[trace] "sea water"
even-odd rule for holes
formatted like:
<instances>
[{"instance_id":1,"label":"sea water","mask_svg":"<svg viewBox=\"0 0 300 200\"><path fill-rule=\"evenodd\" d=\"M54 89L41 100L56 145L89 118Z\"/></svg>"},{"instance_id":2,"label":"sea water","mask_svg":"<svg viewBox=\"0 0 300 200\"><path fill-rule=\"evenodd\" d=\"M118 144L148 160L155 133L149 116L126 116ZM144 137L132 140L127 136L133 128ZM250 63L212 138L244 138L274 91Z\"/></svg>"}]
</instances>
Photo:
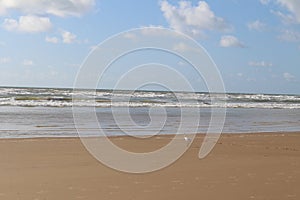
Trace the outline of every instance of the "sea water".
<instances>
[{"instance_id":1,"label":"sea water","mask_svg":"<svg viewBox=\"0 0 300 200\"><path fill-rule=\"evenodd\" d=\"M172 134L177 133L181 122L181 109L188 109L192 113L197 110L200 114L200 121L196 128L196 133L205 133L208 128L211 117L211 110L214 108L226 108L226 115L223 133L275 132L279 132L300 131L300 95L266 94L219 94L155 91L135 91L89 90L80 90L49 88L5 88L0 88L0 138L21 138L44 137L78 137L73 118L72 106L78 107L84 112L92 107L94 108L97 118L97 122L93 121L85 120L84 124L80 124L80 128L83 129L86 136L93 136L98 135L100 128L107 136L132 135L143 135ZM120 123L115 120L115 115L121 116L129 113L130 121L134 122L134 127L124 120ZM155 124L148 128L153 116L159 118L161 113L165 113L162 117L164 120L163 124ZM195 133L194 123L190 124L185 124L186 129L184 133ZM185 123L193 122L195 116L191 114L187 116L188 118ZM212 94L218 101L211 101ZM72 98L77 98L73 102ZM160 112L163 108L164 112Z\"/></svg>"}]
</instances>

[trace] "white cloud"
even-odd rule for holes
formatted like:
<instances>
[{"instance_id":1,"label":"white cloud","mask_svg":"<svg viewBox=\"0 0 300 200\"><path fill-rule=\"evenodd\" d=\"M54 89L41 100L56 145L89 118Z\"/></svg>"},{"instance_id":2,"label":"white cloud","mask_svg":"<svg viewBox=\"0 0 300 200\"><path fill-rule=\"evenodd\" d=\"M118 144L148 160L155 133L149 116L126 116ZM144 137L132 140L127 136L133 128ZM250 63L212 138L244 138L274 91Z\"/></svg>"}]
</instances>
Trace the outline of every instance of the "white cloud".
<instances>
[{"instance_id":1,"label":"white cloud","mask_svg":"<svg viewBox=\"0 0 300 200\"><path fill-rule=\"evenodd\" d=\"M273 63L264 61L251 61L247 64L250 66L257 67L272 67L273 65Z\"/></svg>"},{"instance_id":2,"label":"white cloud","mask_svg":"<svg viewBox=\"0 0 300 200\"><path fill-rule=\"evenodd\" d=\"M179 44L175 44L173 48L173 50L178 51L179 51L183 52L188 50L190 48L184 43L177 43Z\"/></svg>"},{"instance_id":3,"label":"white cloud","mask_svg":"<svg viewBox=\"0 0 300 200\"><path fill-rule=\"evenodd\" d=\"M51 15L60 17L77 16L77 17L81 16L92 9L96 5L96 0L0 0L0 16L9 15L7 16L11 16L11 12L17 15L21 15L18 19L8 18L4 19L4 23L2 25L3 28L9 31L14 31L32 33L44 32L49 30L52 26L49 16ZM55 41L52 37L53 40L48 40L48 42ZM70 40L66 39L66 42L70 42Z\"/></svg>"},{"instance_id":4,"label":"white cloud","mask_svg":"<svg viewBox=\"0 0 300 200\"><path fill-rule=\"evenodd\" d=\"M271 1L269 0L260 0L261 3L265 5L266 5Z\"/></svg>"},{"instance_id":5,"label":"white cloud","mask_svg":"<svg viewBox=\"0 0 300 200\"><path fill-rule=\"evenodd\" d=\"M300 22L300 1L298 0L273 0L274 3L286 9L288 11L283 13L283 12L276 10L271 10L271 12L279 17L280 17L283 22L284 23L289 24L294 23L299 24ZM270 0L260 0L261 3L265 5L272 1Z\"/></svg>"},{"instance_id":6,"label":"white cloud","mask_svg":"<svg viewBox=\"0 0 300 200\"><path fill-rule=\"evenodd\" d=\"M285 16L292 16L294 20L296 23L300 23L300 1L298 0L276 0L276 2L287 9L291 14L292 15L288 15L288 14Z\"/></svg>"},{"instance_id":7,"label":"white cloud","mask_svg":"<svg viewBox=\"0 0 300 200\"><path fill-rule=\"evenodd\" d=\"M300 42L300 33L295 31L289 30L285 30L283 31L282 31L281 35L278 36L279 39L284 41L291 42Z\"/></svg>"},{"instance_id":8,"label":"white cloud","mask_svg":"<svg viewBox=\"0 0 300 200\"><path fill-rule=\"evenodd\" d=\"M223 47L238 47L243 48L246 46L235 37L230 35L225 35L227 36L222 36L221 40L220 41L220 46Z\"/></svg>"},{"instance_id":9,"label":"white cloud","mask_svg":"<svg viewBox=\"0 0 300 200\"><path fill-rule=\"evenodd\" d=\"M137 38L137 36L135 34L131 33L125 33L124 36L125 39L136 40Z\"/></svg>"},{"instance_id":10,"label":"white cloud","mask_svg":"<svg viewBox=\"0 0 300 200\"><path fill-rule=\"evenodd\" d=\"M227 24L223 18L216 16L209 6L205 1L199 1L197 6L192 6L191 2L185 1L180 1L178 6L174 6L170 4L166 1L162 1L160 4L161 10L163 14L170 26L172 28L181 32L183 32L193 36L203 35L203 31L208 30L227 31L233 28Z\"/></svg>"},{"instance_id":11,"label":"white cloud","mask_svg":"<svg viewBox=\"0 0 300 200\"><path fill-rule=\"evenodd\" d=\"M75 42L77 37L76 35L68 31L62 31L61 35L63 40L63 43L70 44Z\"/></svg>"},{"instance_id":12,"label":"white cloud","mask_svg":"<svg viewBox=\"0 0 300 200\"><path fill-rule=\"evenodd\" d=\"M295 78L295 76L287 72L283 73L283 78L287 81L293 81Z\"/></svg>"},{"instance_id":13,"label":"white cloud","mask_svg":"<svg viewBox=\"0 0 300 200\"><path fill-rule=\"evenodd\" d=\"M244 74L242 73L237 73L238 78L239 77L243 77Z\"/></svg>"},{"instance_id":14,"label":"white cloud","mask_svg":"<svg viewBox=\"0 0 300 200\"><path fill-rule=\"evenodd\" d=\"M6 30L11 31L25 32L32 33L44 32L49 30L52 26L50 19L46 17L41 17L30 15L26 15L28 16L20 16L19 20L12 19L6 18L4 21L3 26Z\"/></svg>"},{"instance_id":15,"label":"white cloud","mask_svg":"<svg viewBox=\"0 0 300 200\"><path fill-rule=\"evenodd\" d=\"M0 58L0 64L6 64L10 62L11 62L11 58L7 57L4 57Z\"/></svg>"},{"instance_id":16,"label":"white cloud","mask_svg":"<svg viewBox=\"0 0 300 200\"><path fill-rule=\"evenodd\" d=\"M162 26L148 25L150 26L142 26L141 29L141 34L146 35L159 36L166 33Z\"/></svg>"},{"instance_id":17,"label":"white cloud","mask_svg":"<svg viewBox=\"0 0 300 200\"><path fill-rule=\"evenodd\" d=\"M46 36L45 41L47 42L56 44L59 43L71 44L77 42L75 43L80 43L80 44L82 43L87 44L90 42L86 39L82 41L78 40L77 41L77 36L73 33L69 32L71 31L61 30L60 32L60 36L58 37L54 36L52 37Z\"/></svg>"},{"instance_id":18,"label":"white cloud","mask_svg":"<svg viewBox=\"0 0 300 200\"><path fill-rule=\"evenodd\" d=\"M12 31L18 29L19 24L18 21L17 21L14 19L5 19L2 25L4 29L9 30L7 31Z\"/></svg>"},{"instance_id":19,"label":"white cloud","mask_svg":"<svg viewBox=\"0 0 300 200\"><path fill-rule=\"evenodd\" d=\"M289 14L285 14L279 11L277 11L271 10L271 13L279 17L284 24L292 24L297 23L293 15Z\"/></svg>"},{"instance_id":20,"label":"white cloud","mask_svg":"<svg viewBox=\"0 0 300 200\"><path fill-rule=\"evenodd\" d=\"M266 29L266 24L263 23L258 20L251 22L247 24L248 29L251 30L262 31Z\"/></svg>"},{"instance_id":21,"label":"white cloud","mask_svg":"<svg viewBox=\"0 0 300 200\"><path fill-rule=\"evenodd\" d=\"M61 17L72 16L80 16L90 10L95 4L95 0L0 0L0 15L5 15L11 10L16 10L22 13L33 15L44 15L48 14L57 16Z\"/></svg>"},{"instance_id":22,"label":"white cloud","mask_svg":"<svg viewBox=\"0 0 300 200\"><path fill-rule=\"evenodd\" d=\"M25 66L33 66L34 64L35 63L31 60L26 59L21 63Z\"/></svg>"},{"instance_id":23,"label":"white cloud","mask_svg":"<svg viewBox=\"0 0 300 200\"><path fill-rule=\"evenodd\" d=\"M173 50L175 51L184 52L188 51L193 52L199 52L199 49L193 47L182 42L178 43L173 46Z\"/></svg>"},{"instance_id":24,"label":"white cloud","mask_svg":"<svg viewBox=\"0 0 300 200\"><path fill-rule=\"evenodd\" d=\"M48 37L48 35L45 39L46 42L53 43L55 44L59 42L59 39L56 37Z\"/></svg>"},{"instance_id":25,"label":"white cloud","mask_svg":"<svg viewBox=\"0 0 300 200\"><path fill-rule=\"evenodd\" d=\"M177 64L180 66L185 66L189 64L187 62L179 61Z\"/></svg>"}]
</instances>

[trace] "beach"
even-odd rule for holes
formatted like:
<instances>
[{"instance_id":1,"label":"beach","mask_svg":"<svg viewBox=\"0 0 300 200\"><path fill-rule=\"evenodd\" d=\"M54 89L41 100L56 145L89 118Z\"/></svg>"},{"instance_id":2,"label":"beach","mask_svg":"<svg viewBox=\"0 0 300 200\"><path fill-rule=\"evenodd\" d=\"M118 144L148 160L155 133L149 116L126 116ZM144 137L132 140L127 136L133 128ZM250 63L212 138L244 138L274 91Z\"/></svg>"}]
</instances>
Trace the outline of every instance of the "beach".
<instances>
[{"instance_id":1,"label":"beach","mask_svg":"<svg viewBox=\"0 0 300 200\"><path fill-rule=\"evenodd\" d=\"M300 198L300 136L299 132L289 133L271 133L223 134L213 150L206 158L199 160L198 153L204 135L198 135L187 152L178 160L170 166L155 172L143 174L132 174L115 171L100 163L89 154L78 138L38 138L0 139L0 199L7 200L37 200L52 199L59 200L84 199L88 200L95 199L174 199L214 199L233 200L250 199L295 200ZM136 152L146 152L163 146L172 136L158 136L150 139L140 140L131 137L119 136L110 138L115 143L125 149Z\"/></svg>"}]
</instances>

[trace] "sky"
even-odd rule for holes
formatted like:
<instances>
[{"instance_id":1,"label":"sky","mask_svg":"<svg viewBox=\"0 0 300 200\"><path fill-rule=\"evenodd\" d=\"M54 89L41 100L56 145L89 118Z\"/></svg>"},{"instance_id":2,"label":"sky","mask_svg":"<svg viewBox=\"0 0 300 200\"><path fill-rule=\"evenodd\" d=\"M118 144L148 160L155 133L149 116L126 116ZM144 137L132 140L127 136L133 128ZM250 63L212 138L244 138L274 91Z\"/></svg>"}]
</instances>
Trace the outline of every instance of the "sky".
<instances>
[{"instance_id":1,"label":"sky","mask_svg":"<svg viewBox=\"0 0 300 200\"><path fill-rule=\"evenodd\" d=\"M135 0L41 0L0 0L0 86L43 87L73 87L77 72L83 62L95 46L112 36L121 32L136 28L147 27L162 27L172 29L186 34L203 46L216 64L222 76L226 92L253 93L269 93L300 94L300 0L228 0L220 1L214 0L198 1L148 0L139 1ZM169 62L176 68L186 71L186 76L192 81L196 79L187 67L178 61L177 63ZM149 55L145 53L137 56L141 59ZM112 83L107 83L104 87L110 88ZM123 67L123 73L130 68ZM198 91L205 90L199 86ZM112 71L111 76L118 74ZM122 70L116 68L115 72Z\"/></svg>"}]
</instances>

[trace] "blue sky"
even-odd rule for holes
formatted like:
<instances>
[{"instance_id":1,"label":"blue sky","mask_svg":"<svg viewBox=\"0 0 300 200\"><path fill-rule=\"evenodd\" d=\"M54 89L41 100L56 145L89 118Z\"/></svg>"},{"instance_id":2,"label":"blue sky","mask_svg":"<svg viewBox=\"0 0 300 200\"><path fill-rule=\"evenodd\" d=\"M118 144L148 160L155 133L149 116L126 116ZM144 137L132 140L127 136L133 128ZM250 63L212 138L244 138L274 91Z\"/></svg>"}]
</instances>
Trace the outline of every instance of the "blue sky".
<instances>
[{"instance_id":1,"label":"blue sky","mask_svg":"<svg viewBox=\"0 0 300 200\"><path fill-rule=\"evenodd\" d=\"M208 52L218 66L224 80L226 91L231 92L276 93L287 93L300 94L300 0L231 0L219 1L215 0L199 1L176 1L172 0L164 1L149 0L139 1L130 1L104 0L100 1L88 0L22 0L0 0L0 86L68 87L72 87L78 70L81 64L93 47L112 35L131 29L150 26L156 26L174 29L189 35L202 45Z\"/></svg>"}]
</instances>

